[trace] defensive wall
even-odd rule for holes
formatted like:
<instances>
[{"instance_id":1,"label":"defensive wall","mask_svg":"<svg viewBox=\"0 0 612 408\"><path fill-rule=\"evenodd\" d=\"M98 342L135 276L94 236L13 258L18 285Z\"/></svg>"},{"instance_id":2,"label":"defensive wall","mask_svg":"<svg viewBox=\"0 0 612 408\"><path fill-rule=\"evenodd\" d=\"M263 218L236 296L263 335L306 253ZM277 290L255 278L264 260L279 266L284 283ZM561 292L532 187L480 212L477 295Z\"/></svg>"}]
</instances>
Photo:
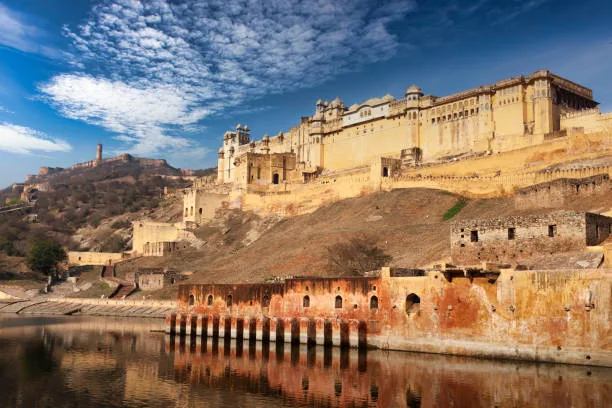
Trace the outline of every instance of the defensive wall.
<instances>
[{"instance_id":1,"label":"defensive wall","mask_svg":"<svg viewBox=\"0 0 612 408\"><path fill-rule=\"evenodd\" d=\"M118 262L128 258L130 254L124 253L115 253L93 252L68 251L68 263L75 266L92 265L98 265L103 266Z\"/></svg>"},{"instance_id":2,"label":"defensive wall","mask_svg":"<svg viewBox=\"0 0 612 408\"><path fill-rule=\"evenodd\" d=\"M227 201L229 207L255 211L261 214L271 213L286 216L308 213L337 200L365 195L378 191L388 191L401 188L424 188L441 189L472 198L486 198L512 195L518 189L563 178L578 179L602 175L612 176L612 166L578 166L574 168L564 165L554 170L547 169L552 165L565 163L572 157L579 159L588 159L601 156L612 140L609 133L599 133L587 135L580 129L571 129L568 135L546 141L539 145L501 153L461 159L449 159L441 163L410 167L404 166L401 154L378 158L369 164L351 169L332 172L324 172L302 183L286 182L265 185L251 184L244 185L232 184L213 185L210 179L194 182L194 187L185 190L184 206L188 215L185 219L199 224L205 222L214 216L214 211Z\"/></svg>"},{"instance_id":3,"label":"defensive wall","mask_svg":"<svg viewBox=\"0 0 612 408\"><path fill-rule=\"evenodd\" d=\"M382 268L379 277L290 279L277 284L193 284L179 286L178 314L167 315L166 332L190 336L204 336L298 343L337 345L521 360L543 361L591 365L612 366L612 309L612 275L610 269L568 269L539 271L533 270L497 269L490 266L486 269L448 268L426 272L424 276L395 277L389 268Z\"/></svg>"},{"instance_id":4,"label":"defensive wall","mask_svg":"<svg viewBox=\"0 0 612 408\"><path fill-rule=\"evenodd\" d=\"M598 245L607 239L611 232L612 218L590 213L579 213L567 211L561 211L540 215L514 216L488 219L472 220L456 220L451 223L450 234L450 242L452 262L459 265L476 265L484 261L505 263L540 254L549 254L582 250L587 246L593 246Z\"/></svg>"},{"instance_id":5,"label":"defensive wall","mask_svg":"<svg viewBox=\"0 0 612 408\"><path fill-rule=\"evenodd\" d=\"M590 197L594 198L610 190L611 186L608 174L600 174L590 177L573 179L567 178L562 178L520 189L515 192L514 201L516 208L521 210L532 209L560 207L570 200L577 198L585 198Z\"/></svg>"}]
</instances>

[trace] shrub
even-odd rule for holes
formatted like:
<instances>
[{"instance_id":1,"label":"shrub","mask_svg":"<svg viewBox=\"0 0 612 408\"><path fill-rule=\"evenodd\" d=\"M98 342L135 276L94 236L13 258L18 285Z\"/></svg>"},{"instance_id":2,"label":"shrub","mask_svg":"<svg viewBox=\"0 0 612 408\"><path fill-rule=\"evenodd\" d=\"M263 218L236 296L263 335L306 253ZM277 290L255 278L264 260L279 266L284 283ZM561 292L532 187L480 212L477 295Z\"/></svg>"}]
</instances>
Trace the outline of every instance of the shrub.
<instances>
[{"instance_id":1,"label":"shrub","mask_svg":"<svg viewBox=\"0 0 612 408\"><path fill-rule=\"evenodd\" d=\"M111 226L111 228L116 229L122 229L131 227L131 222L127 220L118 220L114 222L113 222Z\"/></svg>"},{"instance_id":2,"label":"shrub","mask_svg":"<svg viewBox=\"0 0 612 408\"><path fill-rule=\"evenodd\" d=\"M467 204L467 199L463 198L460 198L453 207L452 207L446 211L446 212L443 216L443 220L445 221L450 219L457 215Z\"/></svg>"}]
</instances>

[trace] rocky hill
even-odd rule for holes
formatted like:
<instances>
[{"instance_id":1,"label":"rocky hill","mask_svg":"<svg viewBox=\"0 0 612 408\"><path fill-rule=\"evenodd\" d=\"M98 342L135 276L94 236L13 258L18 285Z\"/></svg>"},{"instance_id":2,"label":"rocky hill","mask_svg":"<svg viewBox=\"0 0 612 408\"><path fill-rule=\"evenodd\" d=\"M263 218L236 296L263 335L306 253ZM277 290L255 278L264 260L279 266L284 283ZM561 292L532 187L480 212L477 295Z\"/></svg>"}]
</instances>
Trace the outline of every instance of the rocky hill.
<instances>
[{"instance_id":1,"label":"rocky hill","mask_svg":"<svg viewBox=\"0 0 612 408\"><path fill-rule=\"evenodd\" d=\"M69 249L108 251L121 251L130 248L131 221L146 216L159 206L165 188L175 189L188 186L195 175L204 175L214 173L215 169L186 171L169 166L165 160L141 159L128 155L121 155L117 160L107 159L96 166L84 166L67 169L42 169L39 175L29 177L27 183L17 184L0 192L0 202L10 204L26 201L30 206L19 210L0 214L0 254L20 255L25 253L32 238L39 234L51 234Z\"/></svg>"},{"instance_id":2,"label":"rocky hill","mask_svg":"<svg viewBox=\"0 0 612 408\"><path fill-rule=\"evenodd\" d=\"M272 217L263 218L253 213L234 210L220 211L211 224L194 231L200 242L200 248L186 249L176 256L140 258L118 269L124 273L143 267L153 267L192 273L190 280L196 282L252 282L261 281L277 276L328 276L336 274L329 267L329 249L340 242L346 242L354 237L365 237L375 246L392 256L391 266L412 268L450 261L450 247L449 230L451 219L444 219L451 208L452 219L490 218L502 216L541 213L554 211L562 207L526 211L516 209L512 198L476 199L468 200L445 191L429 189L403 189L344 200L325 206L310 214L283 219ZM562 208L580 211L600 211L612 208L612 191L596 199L576 199L565 204ZM549 259L539 260L545 264ZM465 206L456 204L465 202Z\"/></svg>"}]
</instances>

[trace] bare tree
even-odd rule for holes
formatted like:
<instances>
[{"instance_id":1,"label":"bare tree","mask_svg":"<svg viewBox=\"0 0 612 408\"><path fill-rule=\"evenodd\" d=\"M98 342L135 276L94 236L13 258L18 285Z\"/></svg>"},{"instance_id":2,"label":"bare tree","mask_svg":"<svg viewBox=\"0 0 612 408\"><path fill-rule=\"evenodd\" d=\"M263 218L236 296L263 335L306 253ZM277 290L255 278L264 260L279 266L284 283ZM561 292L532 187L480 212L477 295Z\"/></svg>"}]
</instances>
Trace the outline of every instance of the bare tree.
<instances>
[{"instance_id":1,"label":"bare tree","mask_svg":"<svg viewBox=\"0 0 612 408\"><path fill-rule=\"evenodd\" d=\"M329 272L346 276L359 276L366 272L378 269L383 266L388 265L393 257L385 253L383 249L379 248L373 238L368 236L361 237L353 237L346 241L339 242L327 248L327 252L328 268Z\"/></svg>"}]
</instances>

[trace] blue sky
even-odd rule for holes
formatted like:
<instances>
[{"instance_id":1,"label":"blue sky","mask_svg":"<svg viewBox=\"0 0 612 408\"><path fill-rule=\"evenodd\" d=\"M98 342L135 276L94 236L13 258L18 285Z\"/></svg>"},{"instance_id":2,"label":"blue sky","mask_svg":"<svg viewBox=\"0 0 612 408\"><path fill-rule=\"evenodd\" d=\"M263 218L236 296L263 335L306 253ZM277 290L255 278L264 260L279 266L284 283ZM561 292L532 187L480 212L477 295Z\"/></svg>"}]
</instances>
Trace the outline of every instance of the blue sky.
<instances>
[{"instance_id":1,"label":"blue sky","mask_svg":"<svg viewBox=\"0 0 612 408\"><path fill-rule=\"evenodd\" d=\"M425 92L441 96L516 75L529 74L543 67L593 89L602 111L612 111L612 1L507 0L441 1L285 0L217 0L213 1L127 0L90 1L80 0L0 0L0 187L24 180L27 173L36 173L39 166L65 166L94 158L96 143L103 143L106 158L125 152L145 157L164 158L178 168L203 168L216 166L216 154L224 132L239 123L248 124L254 138L287 130L313 111L315 100L340 98L348 105L389 93L399 98L410 84L418 84Z\"/></svg>"}]
</instances>

